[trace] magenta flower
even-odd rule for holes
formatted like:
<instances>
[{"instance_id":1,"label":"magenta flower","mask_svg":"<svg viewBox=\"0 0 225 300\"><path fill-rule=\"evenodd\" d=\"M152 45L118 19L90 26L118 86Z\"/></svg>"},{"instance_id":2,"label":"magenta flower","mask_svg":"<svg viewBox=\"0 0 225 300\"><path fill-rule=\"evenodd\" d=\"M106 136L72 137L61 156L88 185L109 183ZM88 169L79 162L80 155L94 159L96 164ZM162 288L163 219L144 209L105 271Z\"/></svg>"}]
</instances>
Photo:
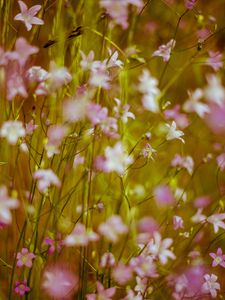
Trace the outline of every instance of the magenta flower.
<instances>
[{"instance_id":1,"label":"magenta flower","mask_svg":"<svg viewBox=\"0 0 225 300\"><path fill-rule=\"evenodd\" d=\"M35 17L35 16L41 8L41 5L35 5L28 9L27 5L22 1L18 1L20 7L20 11L22 11L14 17L14 20L25 22L24 23L27 29L27 31L29 31L33 28L32 27L33 24L38 25L42 25L45 23L39 18Z\"/></svg>"},{"instance_id":2,"label":"magenta flower","mask_svg":"<svg viewBox=\"0 0 225 300\"><path fill-rule=\"evenodd\" d=\"M32 261L35 257L35 254L31 252L26 248L22 248L21 252L17 253L17 256L16 257L18 261L17 262L16 266L20 268L20 267L25 266L29 268L33 267L32 266Z\"/></svg>"},{"instance_id":3,"label":"magenta flower","mask_svg":"<svg viewBox=\"0 0 225 300\"><path fill-rule=\"evenodd\" d=\"M114 287L106 289L104 289L104 287L101 283L97 281L96 286L97 284L97 290L96 294L87 294L86 296L87 300L99 300L97 299L111 300L116 291L116 288Z\"/></svg>"},{"instance_id":4,"label":"magenta flower","mask_svg":"<svg viewBox=\"0 0 225 300\"><path fill-rule=\"evenodd\" d=\"M215 267L219 265L225 268L225 255L223 255L222 250L221 248L218 248L216 253L210 253L209 255L213 258L212 267Z\"/></svg>"},{"instance_id":5,"label":"magenta flower","mask_svg":"<svg viewBox=\"0 0 225 300\"><path fill-rule=\"evenodd\" d=\"M19 294L21 297L25 295L25 293L30 291L30 289L27 285L27 281L25 280L21 281L20 283L20 281L16 281L15 284L15 290L14 288L15 293Z\"/></svg>"},{"instance_id":6,"label":"magenta flower","mask_svg":"<svg viewBox=\"0 0 225 300\"><path fill-rule=\"evenodd\" d=\"M213 274L209 275L210 274L205 274L204 276L205 282L202 286L202 291L205 293L210 293L212 297L212 298L216 298L217 294L217 290L220 290L220 285L217 281L217 276Z\"/></svg>"},{"instance_id":7,"label":"magenta flower","mask_svg":"<svg viewBox=\"0 0 225 300\"><path fill-rule=\"evenodd\" d=\"M166 62L169 61L172 49L175 47L176 41L173 39L171 39L166 45L162 45L151 55L154 56L160 56L164 58L162 59Z\"/></svg>"}]
</instances>

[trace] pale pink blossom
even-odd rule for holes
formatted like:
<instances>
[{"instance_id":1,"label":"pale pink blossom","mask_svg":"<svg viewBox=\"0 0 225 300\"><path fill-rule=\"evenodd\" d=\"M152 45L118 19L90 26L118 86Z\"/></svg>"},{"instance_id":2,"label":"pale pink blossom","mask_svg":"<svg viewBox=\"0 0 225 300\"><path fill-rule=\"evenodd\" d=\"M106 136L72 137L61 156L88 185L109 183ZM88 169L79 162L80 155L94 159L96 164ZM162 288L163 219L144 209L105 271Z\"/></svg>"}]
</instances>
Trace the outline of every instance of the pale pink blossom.
<instances>
[{"instance_id":1,"label":"pale pink blossom","mask_svg":"<svg viewBox=\"0 0 225 300\"><path fill-rule=\"evenodd\" d=\"M101 223L99 226L98 230L100 234L104 236L108 241L115 243L119 241L120 236L125 234L128 232L128 228L122 221L121 217L118 215L114 215L107 219L108 220L104 223Z\"/></svg>"},{"instance_id":2,"label":"pale pink blossom","mask_svg":"<svg viewBox=\"0 0 225 300\"><path fill-rule=\"evenodd\" d=\"M142 154L144 158L150 159L154 160L153 156L157 151L153 148L152 147L149 143L146 143L144 147L141 152L141 156Z\"/></svg>"},{"instance_id":3,"label":"pale pink blossom","mask_svg":"<svg viewBox=\"0 0 225 300\"><path fill-rule=\"evenodd\" d=\"M64 240L64 245L69 246L87 246L90 241L97 241L99 238L98 234L97 234L91 230L86 230L85 225L80 223L77 223L74 228L71 234L68 235Z\"/></svg>"},{"instance_id":4,"label":"pale pink blossom","mask_svg":"<svg viewBox=\"0 0 225 300\"><path fill-rule=\"evenodd\" d=\"M161 234L158 232L154 232L153 237L150 241L147 246L147 251L148 253L153 255L154 258L158 258L162 265L164 265L168 262L168 258L173 259L173 260L177 258L176 257L172 251L168 249L172 244L173 243L173 239L169 238L162 240Z\"/></svg>"},{"instance_id":5,"label":"pale pink blossom","mask_svg":"<svg viewBox=\"0 0 225 300\"><path fill-rule=\"evenodd\" d=\"M187 9L192 10L196 4L197 2L197 0L185 0L185 5Z\"/></svg>"},{"instance_id":6,"label":"pale pink blossom","mask_svg":"<svg viewBox=\"0 0 225 300\"><path fill-rule=\"evenodd\" d=\"M218 229L221 228L225 229L225 224L223 220L225 219L225 213L217 213L212 215L207 218L207 221L212 224L214 228L214 232L216 233L220 230Z\"/></svg>"},{"instance_id":7,"label":"pale pink blossom","mask_svg":"<svg viewBox=\"0 0 225 300\"><path fill-rule=\"evenodd\" d=\"M172 49L175 47L176 41L173 39L171 39L166 45L162 45L151 55L154 56L160 56L164 58L162 59L166 62L169 61Z\"/></svg>"},{"instance_id":8,"label":"pale pink blossom","mask_svg":"<svg viewBox=\"0 0 225 300\"><path fill-rule=\"evenodd\" d=\"M225 167L225 153L220 154L218 157L217 155L216 161L218 166L221 171L224 171Z\"/></svg>"},{"instance_id":9,"label":"pale pink blossom","mask_svg":"<svg viewBox=\"0 0 225 300\"><path fill-rule=\"evenodd\" d=\"M115 113L116 118L120 118L122 121L122 122L126 124L128 122L128 118L135 119L135 115L131 112L129 111L130 107L130 105L129 104L121 105L121 101L117 98L114 98L115 101L117 105L116 106L115 105L113 109Z\"/></svg>"},{"instance_id":10,"label":"pale pink blossom","mask_svg":"<svg viewBox=\"0 0 225 300\"><path fill-rule=\"evenodd\" d=\"M131 280L133 275L133 271L131 267L128 265L123 264L125 263L120 262L115 266L113 268L112 276L115 281L121 285L125 285L127 282Z\"/></svg>"},{"instance_id":11,"label":"pale pink blossom","mask_svg":"<svg viewBox=\"0 0 225 300\"><path fill-rule=\"evenodd\" d=\"M100 263L100 267L103 268L110 268L115 266L116 261L114 255L110 252L106 252L101 256Z\"/></svg>"},{"instance_id":12,"label":"pale pink blossom","mask_svg":"<svg viewBox=\"0 0 225 300\"><path fill-rule=\"evenodd\" d=\"M153 278L158 277L158 276L155 263L153 259L154 258L149 255L145 256L146 255L140 255L136 257L134 257L132 258L129 264L133 271L141 278Z\"/></svg>"},{"instance_id":13,"label":"pale pink blossom","mask_svg":"<svg viewBox=\"0 0 225 300\"><path fill-rule=\"evenodd\" d=\"M86 117L88 104L88 100L85 95L84 97L80 97L80 99L77 97L71 98L64 101L63 106L63 114L65 121L67 121L71 123L76 122L77 122L84 119Z\"/></svg>"},{"instance_id":14,"label":"pale pink blossom","mask_svg":"<svg viewBox=\"0 0 225 300\"><path fill-rule=\"evenodd\" d=\"M57 186L55 187L60 187L61 183L59 179L54 172L50 169L40 169L34 172L33 178L36 180L38 180L38 190L43 193L52 185Z\"/></svg>"},{"instance_id":15,"label":"pale pink blossom","mask_svg":"<svg viewBox=\"0 0 225 300\"><path fill-rule=\"evenodd\" d=\"M108 109L105 107L100 106L102 105L96 104L91 102L91 103L88 104L87 109L87 116L88 118L91 122L93 126L95 126L105 120L108 116Z\"/></svg>"},{"instance_id":16,"label":"pale pink blossom","mask_svg":"<svg viewBox=\"0 0 225 300\"><path fill-rule=\"evenodd\" d=\"M44 69L39 66L33 66L27 70L26 75L27 79L32 83L39 83L44 81L48 79L49 75L49 73Z\"/></svg>"},{"instance_id":17,"label":"pale pink blossom","mask_svg":"<svg viewBox=\"0 0 225 300\"><path fill-rule=\"evenodd\" d=\"M173 228L174 230L183 229L184 227L184 222L182 218L182 217L176 215L174 216L173 217Z\"/></svg>"},{"instance_id":18,"label":"pale pink blossom","mask_svg":"<svg viewBox=\"0 0 225 300\"><path fill-rule=\"evenodd\" d=\"M80 50L80 52L82 60L81 59L80 64L81 68L85 71L90 70L92 69L92 65L94 60L94 51L92 50L89 52L87 56L85 55L83 51Z\"/></svg>"},{"instance_id":19,"label":"pale pink blossom","mask_svg":"<svg viewBox=\"0 0 225 300\"><path fill-rule=\"evenodd\" d=\"M208 196L199 196L201 197L197 197L194 201L194 206L197 208L203 208L209 205L211 201L210 197Z\"/></svg>"},{"instance_id":20,"label":"pale pink blossom","mask_svg":"<svg viewBox=\"0 0 225 300\"><path fill-rule=\"evenodd\" d=\"M217 104L218 106L223 107L225 103L225 89L222 85L221 80L218 76L219 75L211 74L206 76L208 85L206 86L204 90L204 94L206 98L209 103Z\"/></svg>"},{"instance_id":21,"label":"pale pink blossom","mask_svg":"<svg viewBox=\"0 0 225 300\"><path fill-rule=\"evenodd\" d=\"M10 65L7 70L7 83L6 81L7 89L7 100L11 101L18 95L22 97L23 98L27 98L28 96L24 80L23 75L18 69L18 66L14 65Z\"/></svg>"},{"instance_id":22,"label":"pale pink blossom","mask_svg":"<svg viewBox=\"0 0 225 300\"><path fill-rule=\"evenodd\" d=\"M166 124L166 126L168 129L166 139L167 140L179 139L180 140L184 143L185 143L184 139L180 137L184 136L184 135L183 131L179 130L176 128L177 126L175 121L172 121L172 124Z\"/></svg>"},{"instance_id":23,"label":"pale pink blossom","mask_svg":"<svg viewBox=\"0 0 225 300\"><path fill-rule=\"evenodd\" d=\"M187 127L189 125L189 121L187 115L183 113L180 112L180 106L181 105L177 104L175 106L170 109L165 109L164 112L163 112L166 119L173 120L175 121L179 128L183 129Z\"/></svg>"},{"instance_id":24,"label":"pale pink blossom","mask_svg":"<svg viewBox=\"0 0 225 300\"><path fill-rule=\"evenodd\" d=\"M153 192L156 203L160 206L164 206L173 205L175 203L175 199L173 194L169 186L167 185L161 184L163 185L158 185L154 190Z\"/></svg>"},{"instance_id":25,"label":"pale pink blossom","mask_svg":"<svg viewBox=\"0 0 225 300\"><path fill-rule=\"evenodd\" d=\"M109 48L108 47L109 58L105 60L107 68L119 67L121 68L123 64L123 62L117 58L119 57L118 51L113 51Z\"/></svg>"},{"instance_id":26,"label":"pale pink blossom","mask_svg":"<svg viewBox=\"0 0 225 300\"><path fill-rule=\"evenodd\" d=\"M10 225L12 222L12 220L11 209L15 209L19 207L19 202L17 199L9 197L8 194L7 188L4 186L0 186L0 226Z\"/></svg>"},{"instance_id":27,"label":"pale pink blossom","mask_svg":"<svg viewBox=\"0 0 225 300\"><path fill-rule=\"evenodd\" d=\"M26 134L25 129L22 122L20 121L8 121L4 122L0 130L0 135L1 137L5 137L9 143L10 144L15 146L19 138L21 138L25 137Z\"/></svg>"},{"instance_id":28,"label":"pale pink blossom","mask_svg":"<svg viewBox=\"0 0 225 300\"><path fill-rule=\"evenodd\" d=\"M60 149L59 149L63 139L64 139L68 131L68 127L64 125L61 125L57 124L49 127L47 133L47 143L45 146L46 152L47 150L47 155L49 158L53 156L54 154L58 154L60 153Z\"/></svg>"},{"instance_id":29,"label":"pale pink blossom","mask_svg":"<svg viewBox=\"0 0 225 300\"><path fill-rule=\"evenodd\" d=\"M203 214L202 215L203 208L198 208L197 212L196 213L196 214L191 217L191 221L195 223L200 223L205 221L207 217Z\"/></svg>"},{"instance_id":30,"label":"pale pink blossom","mask_svg":"<svg viewBox=\"0 0 225 300\"><path fill-rule=\"evenodd\" d=\"M215 267L219 265L223 267L224 269L225 267L225 255L223 253L221 248L218 248L216 253L210 253L209 255L213 258L212 267Z\"/></svg>"},{"instance_id":31,"label":"pale pink blossom","mask_svg":"<svg viewBox=\"0 0 225 300\"><path fill-rule=\"evenodd\" d=\"M110 87L110 78L108 70L107 72L107 67L105 62L95 61L92 66L90 79L89 80L90 85L96 87L100 87L105 89L109 89Z\"/></svg>"},{"instance_id":32,"label":"pale pink blossom","mask_svg":"<svg viewBox=\"0 0 225 300\"><path fill-rule=\"evenodd\" d=\"M63 245L63 242L61 238L61 234L57 232L55 240L50 237L48 237L44 238L43 243L43 244L48 246L48 254L52 254L56 252L59 253L60 253Z\"/></svg>"},{"instance_id":33,"label":"pale pink blossom","mask_svg":"<svg viewBox=\"0 0 225 300\"><path fill-rule=\"evenodd\" d=\"M192 157L190 156L180 156L179 154L175 154L175 155L172 161L171 162L171 166L179 168L183 168L187 170L190 175L194 174L193 173L194 167L194 162Z\"/></svg>"},{"instance_id":34,"label":"pale pink blossom","mask_svg":"<svg viewBox=\"0 0 225 300\"><path fill-rule=\"evenodd\" d=\"M87 294L86 296L87 300L101 300L99 299L106 300L112 300L112 298L116 291L116 288L114 287L106 289L104 289L104 287L98 280L96 283L97 289L96 293L92 294Z\"/></svg>"},{"instance_id":35,"label":"pale pink blossom","mask_svg":"<svg viewBox=\"0 0 225 300\"><path fill-rule=\"evenodd\" d=\"M24 281L16 281L15 283L15 287L14 289L15 293L19 294L19 296L23 297L25 294L26 293L30 291L30 289L27 285L27 280L22 280Z\"/></svg>"},{"instance_id":36,"label":"pale pink blossom","mask_svg":"<svg viewBox=\"0 0 225 300\"><path fill-rule=\"evenodd\" d=\"M16 266L20 268L20 267L25 266L29 268L33 268L32 267L33 262L31 261L37 256L34 253L30 252L29 251L27 248L22 248L21 252L18 252L16 258L17 258L17 262Z\"/></svg>"},{"instance_id":37,"label":"pale pink blossom","mask_svg":"<svg viewBox=\"0 0 225 300\"><path fill-rule=\"evenodd\" d=\"M76 169L79 165L83 165L85 161L85 157L80 155L79 152L75 157L73 163L73 168Z\"/></svg>"},{"instance_id":38,"label":"pale pink blossom","mask_svg":"<svg viewBox=\"0 0 225 300\"><path fill-rule=\"evenodd\" d=\"M78 277L67 267L61 264L55 264L57 265L53 265L46 268L43 274L42 283L42 287L49 296L54 298L55 299L59 300L64 299L64 300L69 299L71 299L71 296L77 291L78 287Z\"/></svg>"},{"instance_id":39,"label":"pale pink blossom","mask_svg":"<svg viewBox=\"0 0 225 300\"><path fill-rule=\"evenodd\" d=\"M6 54L8 59L11 60L15 60L22 66L24 66L30 56L31 55L36 54L39 50L37 47L33 46L32 46L27 42L25 38L21 37L17 39L15 45L15 50L10 52L7 52Z\"/></svg>"},{"instance_id":40,"label":"pale pink blossom","mask_svg":"<svg viewBox=\"0 0 225 300\"><path fill-rule=\"evenodd\" d=\"M205 114L210 112L210 109L208 105L202 102L200 102L200 100L203 96L204 95L202 90L198 88L193 92L188 91L189 99L184 103L183 108L186 112L195 112L197 113L199 117L203 118L205 115Z\"/></svg>"},{"instance_id":41,"label":"pale pink blossom","mask_svg":"<svg viewBox=\"0 0 225 300\"><path fill-rule=\"evenodd\" d=\"M25 124L25 127L26 135L32 135L35 130L37 129L38 125L34 124L34 120L32 119L31 121Z\"/></svg>"},{"instance_id":42,"label":"pale pink blossom","mask_svg":"<svg viewBox=\"0 0 225 300\"><path fill-rule=\"evenodd\" d=\"M206 63L213 68L214 71L218 71L219 69L223 67L222 56L222 54L218 51L216 52L212 51L207 52L209 53L209 58L208 58Z\"/></svg>"},{"instance_id":43,"label":"pale pink blossom","mask_svg":"<svg viewBox=\"0 0 225 300\"><path fill-rule=\"evenodd\" d=\"M22 1L18 1L20 7L20 11L22 11L14 17L14 20L22 21L25 25L27 29L27 31L30 31L32 29L32 25L42 25L45 23L39 18L35 17L35 16L41 8L41 5L35 5L28 9L27 5Z\"/></svg>"},{"instance_id":44,"label":"pale pink blossom","mask_svg":"<svg viewBox=\"0 0 225 300\"><path fill-rule=\"evenodd\" d=\"M203 285L202 286L202 291L205 293L210 293L213 299L217 297L217 290L220 290L220 285L217 281L218 277L217 276L213 274L209 275L210 274L205 274L204 277L205 281Z\"/></svg>"}]
</instances>

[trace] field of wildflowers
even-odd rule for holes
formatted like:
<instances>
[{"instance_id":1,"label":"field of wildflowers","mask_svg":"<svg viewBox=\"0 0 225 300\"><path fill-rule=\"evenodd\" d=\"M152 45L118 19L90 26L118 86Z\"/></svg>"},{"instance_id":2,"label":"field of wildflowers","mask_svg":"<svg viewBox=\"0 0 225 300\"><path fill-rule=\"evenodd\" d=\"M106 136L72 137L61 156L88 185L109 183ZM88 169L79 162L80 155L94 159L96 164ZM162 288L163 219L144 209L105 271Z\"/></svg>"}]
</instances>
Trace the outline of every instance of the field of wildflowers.
<instances>
[{"instance_id":1,"label":"field of wildflowers","mask_svg":"<svg viewBox=\"0 0 225 300\"><path fill-rule=\"evenodd\" d=\"M66 300L146 300L225 299L225 139L225 52L225 0L20 0L0 0L0 232L0 300L24 299L29 300L47 299Z\"/></svg>"}]
</instances>

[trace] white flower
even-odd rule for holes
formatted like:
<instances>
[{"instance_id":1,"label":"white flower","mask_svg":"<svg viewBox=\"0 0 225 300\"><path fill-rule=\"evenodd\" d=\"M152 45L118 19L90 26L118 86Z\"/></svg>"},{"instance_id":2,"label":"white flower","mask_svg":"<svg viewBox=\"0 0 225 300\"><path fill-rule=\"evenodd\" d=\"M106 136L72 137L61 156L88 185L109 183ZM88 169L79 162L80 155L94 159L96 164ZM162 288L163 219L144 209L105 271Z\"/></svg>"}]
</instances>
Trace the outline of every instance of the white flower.
<instances>
[{"instance_id":1,"label":"white flower","mask_svg":"<svg viewBox=\"0 0 225 300\"><path fill-rule=\"evenodd\" d=\"M15 145L20 137L24 137L26 133L24 128L22 122L18 121L7 121L5 122L4 122L0 132L1 137L5 137L11 145Z\"/></svg>"},{"instance_id":2,"label":"white flower","mask_svg":"<svg viewBox=\"0 0 225 300\"><path fill-rule=\"evenodd\" d=\"M147 246L147 248L148 252L154 256L159 258L160 262L164 265L168 262L168 258L175 259L176 257L172 251L168 250L168 249L171 245L173 243L173 239L169 238L162 240L162 238L159 232L154 232L153 235L153 237Z\"/></svg>"},{"instance_id":3,"label":"white flower","mask_svg":"<svg viewBox=\"0 0 225 300\"><path fill-rule=\"evenodd\" d=\"M203 118L205 115L205 114L210 112L210 110L208 105L199 101L203 96L203 91L200 89L196 89L195 91L191 93L190 91L188 92L189 98L185 103L184 102L183 109L187 112L195 112L197 113L199 117Z\"/></svg>"},{"instance_id":4,"label":"white flower","mask_svg":"<svg viewBox=\"0 0 225 300\"><path fill-rule=\"evenodd\" d=\"M207 76L207 80L208 84L204 91L206 97L208 101L216 104L222 107L224 105L225 101L225 90L221 83L221 80L216 75L212 74Z\"/></svg>"},{"instance_id":5,"label":"white flower","mask_svg":"<svg viewBox=\"0 0 225 300\"><path fill-rule=\"evenodd\" d=\"M151 55L154 56L160 56L164 58L162 59L166 62L170 59L171 51L175 46L176 42L174 39L171 39L166 45L162 45Z\"/></svg>"},{"instance_id":6,"label":"white flower","mask_svg":"<svg viewBox=\"0 0 225 300\"><path fill-rule=\"evenodd\" d=\"M121 142L119 142L113 147L106 147L105 152L105 156L106 160L105 163L105 167L108 172L115 171L120 175L123 175L126 170L127 167L133 162L133 158L129 155L127 155Z\"/></svg>"},{"instance_id":7,"label":"white flower","mask_svg":"<svg viewBox=\"0 0 225 300\"><path fill-rule=\"evenodd\" d=\"M202 291L206 293L210 293L212 297L212 298L216 298L217 294L217 290L220 290L220 285L217 281L217 276L213 274L209 275L210 274L205 274L204 276L205 282L202 286Z\"/></svg>"},{"instance_id":8,"label":"white flower","mask_svg":"<svg viewBox=\"0 0 225 300\"><path fill-rule=\"evenodd\" d=\"M0 225L7 225L11 224L12 220L12 216L10 210L11 209L17 208L19 206L19 202L17 199L8 197L8 193L7 188L4 186L0 186Z\"/></svg>"},{"instance_id":9,"label":"white flower","mask_svg":"<svg viewBox=\"0 0 225 300\"><path fill-rule=\"evenodd\" d=\"M176 127L176 123L174 120L170 126L170 124L166 124L166 125L168 128L168 132L166 138L166 140L180 139L184 144L186 142L180 137L184 135L184 134L181 130L177 130Z\"/></svg>"},{"instance_id":10,"label":"white flower","mask_svg":"<svg viewBox=\"0 0 225 300\"><path fill-rule=\"evenodd\" d=\"M225 218L225 213L216 213L218 214L214 214L208 217L207 220L209 223L213 224L214 228L214 232L217 233L220 227L224 229L225 229L225 223L223 221Z\"/></svg>"},{"instance_id":11,"label":"white flower","mask_svg":"<svg viewBox=\"0 0 225 300\"><path fill-rule=\"evenodd\" d=\"M59 179L51 169L45 169L47 170L41 169L39 169L34 173L33 178L38 180L38 190L41 192L45 192L50 185L54 185L58 187L60 187L61 184Z\"/></svg>"}]
</instances>

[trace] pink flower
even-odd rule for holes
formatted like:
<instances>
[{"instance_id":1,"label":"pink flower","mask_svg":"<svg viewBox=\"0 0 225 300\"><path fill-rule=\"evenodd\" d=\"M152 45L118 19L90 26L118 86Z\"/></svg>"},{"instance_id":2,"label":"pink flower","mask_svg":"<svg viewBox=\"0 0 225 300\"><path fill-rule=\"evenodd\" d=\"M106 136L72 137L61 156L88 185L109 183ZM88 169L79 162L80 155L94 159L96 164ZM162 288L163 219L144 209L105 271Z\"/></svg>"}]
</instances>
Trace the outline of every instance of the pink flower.
<instances>
[{"instance_id":1,"label":"pink flower","mask_svg":"<svg viewBox=\"0 0 225 300\"><path fill-rule=\"evenodd\" d=\"M45 23L39 18L35 17L35 16L41 8L41 5L35 5L28 9L27 5L22 1L18 1L20 7L20 11L22 11L14 17L14 20L23 21L27 29L27 31L30 31L32 27L33 24L38 25L42 25Z\"/></svg>"},{"instance_id":2,"label":"pink flower","mask_svg":"<svg viewBox=\"0 0 225 300\"><path fill-rule=\"evenodd\" d=\"M39 126L34 124L34 120L32 119L31 121L26 124L25 125L26 135L32 135L34 131L34 130L38 129L36 128Z\"/></svg>"},{"instance_id":3,"label":"pink flower","mask_svg":"<svg viewBox=\"0 0 225 300\"><path fill-rule=\"evenodd\" d=\"M21 297L25 295L25 293L29 292L30 290L30 289L27 285L27 280L22 280L24 281L16 281L15 284L15 290L14 288L15 293L19 294Z\"/></svg>"},{"instance_id":4,"label":"pink flower","mask_svg":"<svg viewBox=\"0 0 225 300\"><path fill-rule=\"evenodd\" d=\"M13 209L18 208L19 206L19 202L17 199L8 197L8 193L7 188L4 186L0 186L0 226L9 225L12 223L12 216L10 210Z\"/></svg>"},{"instance_id":5,"label":"pink flower","mask_svg":"<svg viewBox=\"0 0 225 300\"><path fill-rule=\"evenodd\" d=\"M219 265L225 268L225 256L222 252L222 249L220 248L218 248L216 253L210 253L209 255L213 258L212 267L215 267Z\"/></svg>"},{"instance_id":6,"label":"pink flower","mask_svg":"<svg viewBox=\"0 0 225 300\"><path fill-rule=\"evenodd\" d=\"M38 188L40 192L44 193L51 185L56 185L54 186L60 187L61 183L59 179L51 169L40 169L36 171L33 176L34 179L38 180Z\"/></svg>"},{"instance_id":7,"label":"pink flower","mask_svg":"<svg viewBox=\"0 0 225 300\"><path fill-rule=\"evenodd\" d=\"M190 156L183 156L183 157L176 153L172 161L171 162L171 166L181 168L185 168L191 176L193 174L194 164L193 158Z\"/></svg>"},{"instance_id":8,"label":"pink flower","mask_svg":"<svg viewBox=\"0 0 225 300\"><path fill-rule=\"evenodd\" d=\"M25 38L21 37L17 39L15 45L15 50L10 52L7 52L7 58L10 60L16 60L22 66L24 66L28 59L30 55L36 54L39 50L37 47L33 46L32 46L28 43L27 42Z\"/></svg>"},{"instance_id":9,"label":"pink flower","mask_svg":"<svg viewBox=\"0 0 225 300\"><path fill-rule=\"evenodd\" d=\"M66 135L68 131L68 127L64 125L59 125L55 124L57 125L53 125L48 128L47 136L48 140L47 144L45 146L46 152L47 150L47 155L49 158L53 156L54 154L58 154L60 152L59 148L61 144L62 141Z\"/></svg>"},{"instance_id":10,"label":"pink flower","mask_svg":"<svg viewBox=\"0 0 225 300\"><path fill-rule=\"evenodd\" d=\"M170 109L166 109L164 112L164 115L166 119L174 120L179 127L179 128L183 129L187 127L189 125L189 121L187 115L183 113L180 113L180 105L178 104L176 105Z\"/></svg>"},{"instance_id":11,"label":"pink flower","mask_svg":"<svg viewBox=\"0 0 225 300\"><path fill-rule=\"evenodd\" d=\"M182 218L179 216L173 216L173 226L174 230L177 230L181 228L184 228L183 222L184 223Z\"/></svg>"},{"instance_id":12,"label":"pink flower","mask_svg":"<svg viewBox=\"0 0 225 300\"><path fill-rule=\"evenodd\" d=\"M212 298L216 298L217 294L217 290L220 290L220 285L217 281L217 276L213 274L209 275L210 274L205 274L204 276L205 282L202 286L202 291L205 293L210 293L212 297Z\"/></svg>"},{"instance_id":13,"label":"pink flower","mask_svg":"<svg viewBox=\"0 0 225 300\"><path fill-rule=\"evenodd\" d=\"M218 155L216 159L217 163L218 166L221 171L224 171L225 167L225 153L220 154L219 157Z\"/></svg>"},{"instance_id":14,"label":"pink flower","mask_svg":"<svg viewBox=\"0 0 225 300\"><path fill-rule=\"evenodd\" d=\"M219 51L217 52L211 51L207 52L209 53L209 57L207 61L207 65L211 66L214 70L215 71L220 70L218 69L222 68L223 64L222 59L222 55Z\"/></svg>"},{"instance_id":15,"label":"pink flower","mask_svg":"<svg viewBox=\"0 0 225 300\"><path fill-rule=\"evenodd\" d=\"M189 99L184 103L183 108L186 112L196 112L199 117L203 118L205 115L205 114L210 112L210 109L208 105L202 102L200 102L200 100L203 96L203 92L202 90L198 88L193 92L188 91Z\"/></svg>"},{"instance_id":16,"label":"pink flower","mask_svg":"<svg viewBox=\"0 0 225 300\"><path fill-rule=\"evenodd\" d=\"M43 275L42 286L45 291L49 296L59 300L64 299L64 300L68 299L72 299L70 297L77 291L78 287L78 277L65 266L60 264L58 264L47 267Z\"/></svg>"},{"instance_id":17,"label":"pink flower","mask_svg":"<svg viewBox=\"0 0 225 300\"><path fill-rule=\"evenodd\" d=\"M121 105L121 101L117 98L114 98L115 101L117 105L116 106L115 105L113 109L116 115L116 118L120 118L122 121L122 122L126 124L128 122L128 118L135 119L135 115L131 112L129 111L130 107L130 105L129 104Z\"/></svg>"},{"instance_id":18,"label":"pink flower","mask_svg":"<svg viewBox=\"0 0 225 300\"><path fill-rule=\"evenodd\" d=\"M221 228L225 229L225 223L223 221L225 218L225 213L217 213L219 214L214 214L207 218L207 221L212 224L213 224L214 228L214 232L217 233L219 229L220 228Z\"/></svg>"},{"instance_id":19,"label":"pink flower","mask_svg":"<svg viewBox=\"0 0 225 300\"><path fill-rule=\"evenodd\" d=\"M185 7L190 10L192 10L196 4L197 0L185 0Z\"/></svg>"},{"instance_id":20,"label":"pink flower","mask_svg":"<svg viewBox=\"0 0 225 300\"><path fill-rule=\"evenodd\" d=\"M145 256L144 255L140 255L136 257L133 257L130 262L130 266L137 275L142 278L150 277L151 278L158 277L156 266L153 259L154 258L149 255Z\"/></svg>"},{"instance_id":21,"label":"pink flower","mask_svg":"<svg viewBox=\"0 0 225 300\"><path fill-rule=\"evenodd\" d=\"M163 57L163 59L166 63L170 58L171 52L174 47L175 47L176 41L173 39L172 39L165 45L161 45L158 50L157 50L151 55L154 56L159 56Z\"/></svg>"},{"instance_id":22,"label":"pink flower","mask_svg":"<svg viewBox=\"0 0 225 300\"><path fill-rule=\"evenodd\" d=\"M29 268L33 267L32 266L32 261L35 257L35 254L31 252L26 248L22 248L21 252L17 253L16 259L17 257L17 262L16 266L20 268L20 267L25 266Z\"/></svg>"},{"instance_id":23,"label":"pink flower","mask_svg":"<svg viewBox=\"0 0 225 300\"><path fill-rule=\"evenodd\" d=\"M172 192L169 186L165 185L161 184L163 185L160 185L155 188L153 193L156 201L159 206L164 206L173 205L175 202L175 200Z\"/></svg>"},{"instance_id":24,"label":"pink flower","mask_svg":"<svg viewBox=\"0 0 225 300\"><path fill-rule=\"evenodd\" d=\"M164 265L168 262L168 258L170 258L174 260L176 257L173 252L168 249L171 245L173 242L174 241L170 238L167 238L163 240L159 232L154 232L153 237L147 246L147 249L148 253L152 254L154 258L159 258L160 262Z\"/></svg>"},{"instance_id":25,"label":"pink flower","mask_svg":"<svg viewBox=\"0 0 225 300\"><path fill-rule=\"evenodd\" d=\"M98 300L102 299L107 300L111 300L116 291L116 288L114 287L106 289L104 289L104 286L98 281L97 280L96 287L97 285L97 290L95 294L86 294L87 300Z\"/></svg>"},{"instance_id":26,"label":"pink flower","mask_svg":"<svg viewBox=\"0 0 225 300\"><path fill-rule=\"evenodd\" d=\"M117 242L120 236L121 235L126 234L128 231L128 227L124 224L123 223L121 217L118 215L114 215L109 218L108 219L105 223L101 223L98 229L99 233L103 235L108 241L115 243Z\"/></svg>"},{"instance_id":27,"label":"pink flower","mask_svg":"<svg viewBox=\"0 0 225 300\"><path fill-rule=\"evenodd\" d=\"M115 281L121 285L125 285L126 283L132 279L133 271L131 267L124 264L125 263L119 262L113 269L112 276Z\"/></svg>"},{"instance_id":28,"label":"pink flower","mask_svg":"<svg viewBox=\"0 0 225 300\"><path fill-rule=\"evenodd\" d=\"M90 120L93 126L97 126L95 125L99 124L107 118L108 114L108 109L105 107L103 107L98 104L92 103L92 102L88 104L87 109L87 116L89 120Z\"/></svg>"},{"instance_id":29,"label":"pink flower","mask_svg":"<svg viewBox=\"0 0 225 300\"><path fill-rule=\"evenodd\" d=\"M115 259L114 255L110 252L107 252L103 254L100 260L100 267L103 268L107 268L105 267L109 268L114 266L115 264Z\"/></svg>"},{"instance_id":30,"label":"pink flower","mask_svg":"<svg viewBox=\"0 0 225 300\"><path fill-rule=\"evenodd\" d=\"M63 241L61 239L61 234L59 233L58 232L55 239L49 238L51 237L46 237L43 242L43 244L49 246L48 250L48 254L53 254L55 252L60 253L63 243Z\"/></svg>"},{"instance_id":31,"label":"pink flower","mask_svg":"<svg viewBox=\"0 0 225 300\"><path fill-rule=\"evenodd\" d=\"M87 246L90 241L97 241L99 238L98 234L97 234L91 230L86 230L85 225L80 223L77 223L74 228L71 234L70 234L65 238L64 243L67 246Z\"/></svg>"}]
</instances>

